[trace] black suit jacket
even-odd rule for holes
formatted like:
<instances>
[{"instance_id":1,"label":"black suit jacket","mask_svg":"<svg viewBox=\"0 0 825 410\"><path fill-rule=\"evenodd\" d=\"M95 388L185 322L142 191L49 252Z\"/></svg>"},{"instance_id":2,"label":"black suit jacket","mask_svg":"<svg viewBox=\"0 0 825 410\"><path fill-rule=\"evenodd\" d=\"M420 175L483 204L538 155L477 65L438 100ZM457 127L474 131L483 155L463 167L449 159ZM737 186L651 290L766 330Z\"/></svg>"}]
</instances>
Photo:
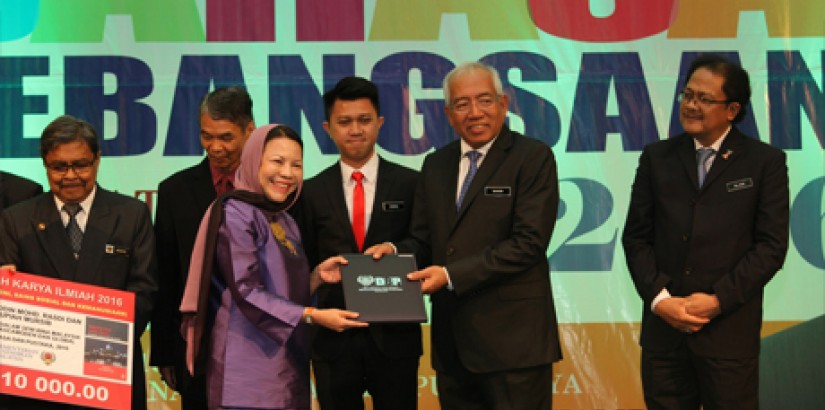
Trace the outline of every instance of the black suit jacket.
<instances>
[{"instance_id":1,"label":"black suit jacket","mask_svg":"<svg viewBox=\"0 0 825 410\"><path fill-rule=\"evenodd\" d=\"M8 207L24 200L38 195L43 192L41 185L27 179L8 173L0 171L0 211Z\"/></svg>"},{"instance_id":2,"label":"black suit jacket","mask_svg":"<svg viewBox=\"0 0 825 410\"><path fill-rule=\"evenodd\" d=\"M329 257L345 253L359 253L350 223L344 195L340 165L336 163L305 182L296 215L301 227L303 246L312 267ZM371 219L366 233L364 247L388 241L395 242L405 237L412 212L414 192L418 177L418 172L379 158L378 177ZM373 324L367 329L378 347L388 357L416 357L422 354L421 330L419 324ZM338 332L320 327L313 339L313 357L331 360L346 351L348 341L354 330ZM317 292L319 308L345 308L342 288L340 284L321 286Z\"/></svg>"},{"instance_id":3,"label":"black suit jacket","mask_svg":"<svg viewBox=\"0 0 825 410\"><path fill-rule=\"evenodd\" d=\"M180 171L163 180L159 185L155 218L155 233L157 240L157 249L159 272L159 290L154 313L152 318L151 339L152 348L150 364L156 366L176 366L178 383L185 383L187 373L185 363L185 343L180 333L180 316L179 308L188 273L192 251L200 223L207 208L216 197L216 193L212 180L208 159L204 158L199 164Z\"/></svg>"},{"instance_id":4,"label":"black suit jacket","mask_svg":"<svg viewBox=\"0 0 825 410\"><path fill-rule=\"evenodd\" d=\"M644 304L640 344L646 349L663 352L672 349L686 336L692 350L709 357L728 358L754 357L758 354L762 313L763 288L782 266L788 246L789 202L788 175L784 152L745 135L733 128L722 144L702 187L698 188L697 165L693 139L685 134L648 145L641 155L631 195L631 200L623 240L629 271ZM722 313L699 331L690 335L678 331L650 311L650 303L664 287L674 296L687 296L695 292L715 294L720 301Z\"/></svg>"},{"instance_id":5,"label":"black suit jacket","mask_svg":"<svg viewBox=\"0 0 825 410\"><path fill-rule=\"evenodd\" d=\"M398 244L399 252L414 251L423 267L431 264L447 266L454 289L443 288L432 295L432 355L434 368L439 371L453 369L459 364L473 372L490 372L545 365L560 359L561 355L546 252L556 219L559 196L556 163L551 149L539 141L511 131L504 127L482 162L465 196L461 209L457 211L455 206L460 155L460 141L453 142L427 156L421 171L421 180L417 188L411 230L412 238Z\"/></svg>"},{"instance_id":6,"label":"black suit jacket","mask_svg":"<svg viewBox=\"0 0 825 410\"><path fill-rule=\"evenodd\" d=\"M145 203L130 197L108 191L98 186L94 198L83 237L79 259L75 259L70 248L69 239L51 193L46 193L6 209L0 218L0 264L14 264L19 271L28 273L133 292L136 296L135 311L135 342L133 382L133 405L136 410L145 408L146 402L142 354L139 339L149 319L157 286L157 279L154 237L149 210ZM126 254L104 252L108 244L127 250Z\"/></svg>"}]
</instances>

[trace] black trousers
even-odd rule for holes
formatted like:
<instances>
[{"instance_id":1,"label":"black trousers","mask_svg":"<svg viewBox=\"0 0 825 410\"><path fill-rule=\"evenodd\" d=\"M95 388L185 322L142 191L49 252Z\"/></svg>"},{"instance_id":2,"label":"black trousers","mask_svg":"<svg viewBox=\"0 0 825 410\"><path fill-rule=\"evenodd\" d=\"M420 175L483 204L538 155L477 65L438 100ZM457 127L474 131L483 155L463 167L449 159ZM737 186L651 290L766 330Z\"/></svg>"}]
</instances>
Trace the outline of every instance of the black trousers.
<instances>
[{"instance_id":1,"label":"black trousers","mask_svg":"<svg viewBox=\"0 0 825 410\"><path fill-rule=\"evenodd\" d=\"M705 410L726 409L757 410L759 406L758 401L758 357L730 359L703 357L692 352L686 340L675 350L664 352L653 352L643 348L641 360L641 374L645 401L648 409L688 409L695 410L701 407Z\"/></svg>"},{"instance_id":2,"label":"black trousers","mask_svg":"<svg viewBox=\"0 0 825 410\"><path fill-rule=\"evenodd\" d=\"M354 332L344 354L333 360L313 360L312 364L316 383L316 391L321 410L364 410L364 393L368 392L372 397L373 410L416 410L418 394L418 374L419 356L415 355L396 358L387 356L382 353L366 329L350 329Z\"/></svg>"},{"instance_id":3,"label":"black trousers","mask_svg":"<svg viewBox=\"0 0 825 410\"><path fill-rule=\"evenodd\" d=\"M552 388L553 376L552 363L541 366L488 373L472 373L464 369L454 369L436 372L439 400L442 410L519 410L523 409L540 410L552 410Z\"/></svg>"}]
</instances>

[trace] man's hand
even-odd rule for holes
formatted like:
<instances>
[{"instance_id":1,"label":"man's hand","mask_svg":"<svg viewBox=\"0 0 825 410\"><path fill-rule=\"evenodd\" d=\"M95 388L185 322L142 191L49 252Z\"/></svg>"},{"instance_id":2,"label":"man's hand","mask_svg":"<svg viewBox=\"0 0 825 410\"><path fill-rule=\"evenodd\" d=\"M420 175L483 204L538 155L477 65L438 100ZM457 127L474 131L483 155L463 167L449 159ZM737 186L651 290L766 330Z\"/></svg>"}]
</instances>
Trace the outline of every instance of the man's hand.
<instances>
[{"instance_id":1,"label":"man's hand","mask_svg":"<svg viewBox=\"0 0 825 410\"><path fill-rule=\"evenodd\" d=\"M175 370L174 366L159 366L158 369L161 375L162 380L165 382L168 387L172 389L177 391L177 383L175 374Z\"/></svg>"},{"instance_id":2,"label":"man's hand","mask_svg":"<svg viewBox=\"0 0 825 410\"><path fill-rule=\"evenodd\" d=\"M378 260L385 255L391 255L396 253L395 248L389 242L385 242L380 244L374 245L368 248L363 253L367 255L372 255L374 259Z\"/></svg>"},{"instance_id":3,"label":"man's hand","mask_svg":"<svg viewBox=\"0 0 825 410\"><path fill-rule=\"evenodd\" d=\"M0 266L0 270L4 270L17 271L16 266L17 265L11 264L8 264Z\"/></svg>"},{"instance_id":4,"label":"man's hand","mask_svg":"<svg viewBox=\"0 0 825 410\"><path fill-rule=\"evenodd\" d=\"M704 317L708 319L713 319L721 313L721 306L719 300L715 295L697 292L688 296L685 306L687 313L696 316Z\"/></svg>"},{"instance_id":5,"label":"man's hand","mask_svg":"<svg viewBox=\"0 0 825 410\"><path fill-rule=\"evenodd\" d=\"M320 263L316 268L316 270L321 280L325 283L337 283L341 281L341 266L349 263L343 256L333 256Z\"/></svg>"},{"instance_id":6,"label":"man's hand","mask_svg":"<svg viewBox=\"0 0 825 410\"><path fill-rule=\"evenodd\" d=\"M448 284L447 276L445 268L441 266L431 266L424 269L413 272L407 275L408 280L422 281L421 285L423 293L431 294L439 290Z\"/></svg>"},{"instance_id":7,"label":"man's hand","mask_svg":"<svg viewBox=\"0 0 825 410\"><path fill-rule=\"evenodd\" d=\"M706 324L711 320L708 318L695 315L688 312L686 308L688 299L681 297L671 297L661 300L655 307L654 312L674 328L682 332L689 333L697 332Z\"/></svg>"}]
</instances>

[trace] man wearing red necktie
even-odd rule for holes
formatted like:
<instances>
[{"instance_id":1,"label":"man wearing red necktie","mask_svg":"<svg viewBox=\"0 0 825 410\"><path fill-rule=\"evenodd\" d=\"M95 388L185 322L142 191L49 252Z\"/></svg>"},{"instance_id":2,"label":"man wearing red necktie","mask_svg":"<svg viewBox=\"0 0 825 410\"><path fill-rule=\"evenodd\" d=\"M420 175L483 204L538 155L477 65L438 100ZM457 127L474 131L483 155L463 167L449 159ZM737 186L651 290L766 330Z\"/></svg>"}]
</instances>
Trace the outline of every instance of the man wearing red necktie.
<instances>
[{"instance_id":1,"label":"man wearing red necktie","mask_svg":"<svg viewBox=\"0 0 825 410\"><path fill-rule=\"evenodd\" d=\"M370 81L356 77L346 77L324 95L326 119L323 126L339 149L340 160L304 183L300 207L295 207L302 233L304 248L311 265L339 253L359 253L373 244L398 240L406 234L412 208L413 194L418 176L417 172L385 160L376 154L375 146L383 120L380 111L377 87ZM350 329L340 333L320 328L313 337L312 357L318 397L322 409L364 409L364 392L371 394L374 409L417 409L417 373L419 358L422 353L421 331L419 324L371 324L368 328ZM344 308L343 292L340 284L322 286L317 292L319 308Z\"/></svg>"}]
</instances>

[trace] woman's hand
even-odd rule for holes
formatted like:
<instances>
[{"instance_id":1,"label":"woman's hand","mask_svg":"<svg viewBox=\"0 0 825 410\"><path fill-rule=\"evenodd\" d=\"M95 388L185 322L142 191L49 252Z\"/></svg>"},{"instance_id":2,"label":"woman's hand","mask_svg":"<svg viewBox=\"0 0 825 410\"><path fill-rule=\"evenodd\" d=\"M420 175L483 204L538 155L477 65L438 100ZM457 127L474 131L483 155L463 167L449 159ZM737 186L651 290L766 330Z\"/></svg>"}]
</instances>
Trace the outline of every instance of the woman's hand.
<instances>
[{"instance_id":1,"label":"woman's hand","mask_svg":"<svg viewBox=\"0 0 825 410\"><path fill-rule=\"evenodd\" d=\"M331 308L332 309L314 309L311 314L311 318L313 323L323 326L335 331L340 332L350 328L356 328L367 327L368 323L355 320L359 315L358 313L344 310Z\"/></svg>"}]
</instances>

